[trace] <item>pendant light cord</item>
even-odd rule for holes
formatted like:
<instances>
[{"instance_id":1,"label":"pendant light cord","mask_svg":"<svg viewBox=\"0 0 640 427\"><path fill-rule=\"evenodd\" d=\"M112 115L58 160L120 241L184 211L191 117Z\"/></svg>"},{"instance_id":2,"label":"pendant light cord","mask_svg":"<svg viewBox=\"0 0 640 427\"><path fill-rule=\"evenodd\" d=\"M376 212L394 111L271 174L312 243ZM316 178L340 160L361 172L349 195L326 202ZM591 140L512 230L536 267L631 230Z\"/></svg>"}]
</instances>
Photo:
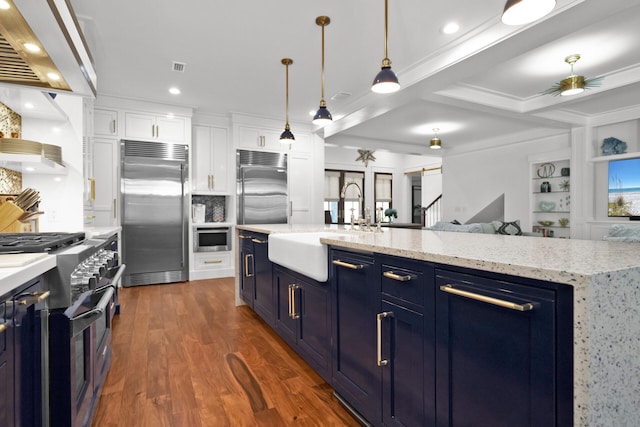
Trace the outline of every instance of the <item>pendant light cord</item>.
<instances>
[{"instance_id":1,"label":"pendant light cord","mask_svg":"<svg viewBox=\"0 0 640 427\"><path fill-rule=\"evenodd\" d=\"M286 121L285 128L288 129L289 127L288 116L289 104L288 97L289 99L288 80L288 76L289 78L288 72L288 68L289 64L287 62L286 67Z\"/></svg>"},{"instance_id":2,"label":"pendant light cord","mask_svg":"<svg viewBox=\"0 0 640 427\"><path fill-rule=\"evenodd\" d=\"M385 50L384 54L385 60L388 60L388 0L385 0L385 39L384 50Z\"/></svg>"},{"instance_id":3,"label":"pendant light cord","mask_svg":"<svg viewBox=\"0 0 640 427\"><path fill-rule=\"evenodd\" d=\"M322 47L321 64L322 68L321 75L321 103L325 103L324 91L325 77L324 67L325 61L324 51L325 47L324 42L324 33L325 25L323 22L322 27Z\"/></svg>"}]
</instances>

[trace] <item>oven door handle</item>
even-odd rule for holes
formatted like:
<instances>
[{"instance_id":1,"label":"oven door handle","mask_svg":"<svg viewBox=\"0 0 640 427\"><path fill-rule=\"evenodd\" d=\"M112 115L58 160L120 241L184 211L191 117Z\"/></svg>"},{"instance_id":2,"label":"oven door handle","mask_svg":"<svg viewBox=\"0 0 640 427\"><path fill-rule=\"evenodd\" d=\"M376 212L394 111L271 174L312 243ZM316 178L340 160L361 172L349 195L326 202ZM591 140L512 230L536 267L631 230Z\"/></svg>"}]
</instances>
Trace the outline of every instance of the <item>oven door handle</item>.
<instances>
[{"instance_id":1,"label":"oven door handle","mask_svg":"<svg viewBox=\"0 0 640 427\"><path fill-rule=\"evenodd\" d=\"M121 264L118 268L117 272L114 275L109 281L110 282L106 285L101 286L96 288L93 292L93 294L99 293L106 289L110 287L116 288L117 287L117 283L120 279L125 270L126 266L125 264Z\"/></svg>"},{"instance_id":2,"label":"oven door handle","mask_svg":"<svg viewBox=\"0 0 640 427\"><path fill-rule=\"evenodd\" d=\"M94 322L104 313L106 308L110 302L114 293L114 287L108 286L101 298L94 308L69 319L72 325L71 332L71 336L74 336L81 332Z\"/></svg>"}]
</instances>

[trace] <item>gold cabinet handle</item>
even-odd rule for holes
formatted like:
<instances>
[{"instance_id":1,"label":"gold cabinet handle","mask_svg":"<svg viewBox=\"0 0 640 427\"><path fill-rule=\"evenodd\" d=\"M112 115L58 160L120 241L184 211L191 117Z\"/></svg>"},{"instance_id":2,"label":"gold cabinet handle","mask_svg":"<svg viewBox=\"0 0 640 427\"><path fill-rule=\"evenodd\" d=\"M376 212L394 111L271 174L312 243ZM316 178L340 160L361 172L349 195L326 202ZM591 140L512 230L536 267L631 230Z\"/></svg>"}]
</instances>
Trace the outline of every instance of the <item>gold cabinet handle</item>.
<instances>
[{"instance_id":1,"label":"gold cabinet handle","mask_svg":"<svg viewBox=\"0 0 640 427\"><path fill-rule=\"evenodd\" d=\"M404 282L409 281L415 278L415 276L407 274L408 275L401 275L397 274L392 271L384 271L383 276L394 280Z\"/></svg>"},{"instance_id":2,"label":"gold cabinet handle","mask_svg":"<svg viewBox=\"0 0 640 427\"><path fill-rule=\"evenodd\" d=\"M113 200L113 217L114 219L117 218L117 200L115 197Z\"/></svg>"},{"instance_id":3,"label":"gold cabinet handle","mask_svg":"<svg viewBox=\"0 0 640 427\"><path fill-rule=\"evenodd\" d=\"M255 238L251 238L252 242L260 244L263 244L268 243L268 240L263 240Z\"/></svg>"},{"instance_id":4,"label":"gold cabinet handle","mask_svg":"<svg viewBox=\"0 0 640 427\"><path fill-rule=\"evenodd\" d=\"M35 292L28 294L24 294L19 296L20 300L16 303L19 305L30 305L39 303L47 299L50 295L50 291L46 291L44 292Z\"/></svg>"},{"instance_id":5,"label":"gold cabinet handle","mask_svg":"<svg viewBox=\"0 0 640 427\"><path fill-rule=\"evenodd\" d=\"M242 239L251 239L252 237L247 235L239 234L239 238Z\"/></svg>"},{"instance_id":6,"label":"gold cabinet handle","mask_svg":"<svg viewBox=\"0 0 640 427\"><path fill-rule=\"evenodd\" d=\"M300 317L299 313L297 313L296 306L296 296L295 294L296 290L300 288L300 286L296 284L292 284L290 285L289 286L289 309L290 313L289 315L291 319L299 319Z\"/></svg>"},{"instance_id":7,"label":"gold cabinet handle","mask_svg":"<svg viewBox=\"0 0 640 427\"><path fill-rule=\"evenodd\" d=\"M95 179L93 178L88 178L88 179L90 182L90 193L91 191L90 199L92 202L95 201Z\"/></svg>"},{"instance_id":8,"label":"gold cabinet handle","mask_svg":"<svg viewBox=\"0 0 640 427\"><path fill-rule=\"evenodd\" d=\"M246 254L245 257L245 277L253 277L253 274L249 274L249 257L253 258L253 254Z\"/></svg>"},{"instance_id":9,"label":"gold cabinet handle","mask_svg":"<svg viewBox=\"0 0 640 427\"><path fill-rule=\"evenodd\" d=\"M112 134L115 134L116 132L116 121L115 119L111 121L111 130Z\"/></svg>"},{"instance_id":10,"label":"gold cabinet handle","mask_svg":"<svg viewBox=\"0 0 640 427\"><path fill-rule=\"evenodd\" d=\"M222 260L206 260L205 259L204 264L218 264L222 263Z\"/></svg>"},{"instance_id":11,"label":"gold cabinet handle","mask_svg":"<svg viewBox=\"0 0 640 427\"><path fill-rule=\"evenodd\" d=\"M2 323L1 325L0 323L0 334L4 333L8 328L8 325L6 323Z\"/></svg>"},{"instance_id":12,"label":"gold cabinet handle","mask_svg":"<svg viewBox=\"0 0 640 427\"><path fill-rule=\"evenodd\" d=\"M335 265L355 270L363 269L365 265L359 264L353 264L341 261L342 260L332 260L332 263Z\"/></svg>"},{"instance_id":13,"label":"gold cabinet handle","mask_svg":"<svg viewBox=\"0 0 640 427\"><path fill-rule=\"evenodd\" d=\"M290 283L288 286L288 314L289 318L293 318L292 311L292 286Z\"/></svg>"},{"instance_id":14,"label":"gold cabinet handle","mask_svg":"<svg viewBox=\"0 0 640 427\"><path fill-rule=\"evenodd\" d=\"M533 310L534 306L532 303L519 304L503 300L482 295L458 289L454 288L452 284L448 284L440 286L440 290L448 293L467 298L514 310L523 312Z\"/></svg>"},{"instance_id":15,"label":"gold cabinet handle","mask_svg":"<svg viewBox=\"0 0 640 427\"><path fill-rule=\"evenodd\" d=\"M382 319L390 316L394 313L390 312L383 312L376 315L377 327L377 366L384 366L388 364L388 360L383 360L382 357L382 330L381 332L382 324Z\"/></svg>"}]
</instances>

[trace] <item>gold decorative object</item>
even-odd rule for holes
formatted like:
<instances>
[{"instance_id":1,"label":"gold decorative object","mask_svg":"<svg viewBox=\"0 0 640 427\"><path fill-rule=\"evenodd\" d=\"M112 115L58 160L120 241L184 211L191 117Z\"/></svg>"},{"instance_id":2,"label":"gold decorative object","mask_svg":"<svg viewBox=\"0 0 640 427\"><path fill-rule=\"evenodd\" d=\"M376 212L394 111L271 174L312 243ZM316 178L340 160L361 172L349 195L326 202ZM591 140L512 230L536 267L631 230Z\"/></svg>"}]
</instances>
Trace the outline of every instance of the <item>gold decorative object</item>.
<instances>
[{"instance_id":1,"label":"gold decorative object","mask_svg":"<svg viewBox=\"0 0 640 427\"><path fill-rule=\"evenodd\" d=\"M355 161L362 161L365 165L367 168L369 160L370 161L375 161L376 159L374 155L373 156L374 151L370 150L365 150L359 149L358 151L359 153L359 157L355 159L357 160Z\"/></svg>"},{"instance_id":2,"label":"gold decorative object","mask_svg":"<svg viewBox=\"0 0 640 427\"><path fill-rule=\"evenodd\" d=\"M325 76L324 67L324 27L330 24L330 18L327 16L320 16L316 18L316 24L322 27L322 51L321 62L322 66L321 77L321 99L319 108L316 113L313 119L313 124L318 125L325 125L332 122L332 116L327 108L324 93Z\"/></svg>"}]
</instances>

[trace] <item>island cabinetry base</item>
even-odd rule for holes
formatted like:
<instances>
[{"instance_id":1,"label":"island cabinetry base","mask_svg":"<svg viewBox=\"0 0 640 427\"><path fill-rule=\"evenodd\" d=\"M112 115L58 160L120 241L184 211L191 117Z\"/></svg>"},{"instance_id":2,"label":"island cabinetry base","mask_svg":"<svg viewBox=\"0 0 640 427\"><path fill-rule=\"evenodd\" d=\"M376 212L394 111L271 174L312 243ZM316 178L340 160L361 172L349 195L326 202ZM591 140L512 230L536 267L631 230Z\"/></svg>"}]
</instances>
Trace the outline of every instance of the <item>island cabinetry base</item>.
<instances>
[{"instance_id":1,"label":"island cabinetry base","mask_svg":"<svg viewBox=\"0 0 640 427\"><path fill-rule=\"evenodd\" d=\"M275 264L273 277L277 303L275 330L286 341L314 368L316 372L330 383L331 364L330 291L328 283L321 283Z\"/></svg>"},{"instance_id":2,"label":"island cabinetry base","mask_svg":"<svg viewBox=\"0 0 640 427\"><path fill-rule=\"evenodd\" d=\"M273 287L272 268L272 264L268 258L268 236L260 233L251 233L244 231L239 232L240 246L240 266L242 271L240 272L240 295L244 302L249 306L271 326L274 327L275 317L275 303Z\"/></svg>"},{"instance_id":3,"label":"island cabinetry base","mask_svg":"<svg viewBox=\"0 0 640 427\"><path fill-rule=\"evenodd\" d=\"M566 354L572 354L572 336L561 336L565 331L558 322L557 312L571 312L571 294L565 295L564 288L548 289L486 278L436 269L436 418L441 426L460 426L471 425L480 427L547 426L572 426L572 365Z\"/></svg>"}]
</instances>

